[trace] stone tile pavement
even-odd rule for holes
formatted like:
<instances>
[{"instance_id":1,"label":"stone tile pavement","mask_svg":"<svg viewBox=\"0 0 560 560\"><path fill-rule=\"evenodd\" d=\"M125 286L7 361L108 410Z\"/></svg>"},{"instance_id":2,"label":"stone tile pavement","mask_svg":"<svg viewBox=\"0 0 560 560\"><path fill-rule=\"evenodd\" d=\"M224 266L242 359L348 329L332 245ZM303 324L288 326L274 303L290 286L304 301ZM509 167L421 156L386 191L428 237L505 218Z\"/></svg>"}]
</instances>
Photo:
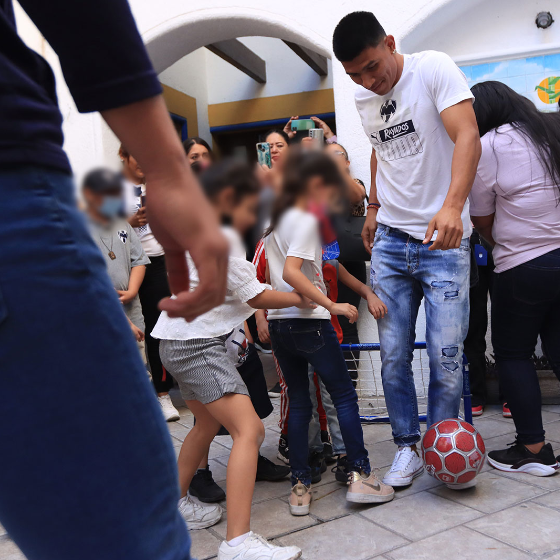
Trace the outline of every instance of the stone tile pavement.
<instances>
[{"instance_id":1,"label":"stone tile pavement","mask_svg":"<svg viewBox=\"0 0 560 560\"><path fill-rule=\"evenodd\" d=\"M477 487L459 492L451 491L426 474L416 480L410 488L398 490L394 502L377 506L363 506L346 503L345 487L334 480L334 476L328 469L320 483L314 486L314 501L308 517L294 517L289 514L287 502L290 486L288 481L276 483L257 482L253 503L253 530L278 543L298 545L303 549L303 560L483 560L524 560L533 559L560 560L560 473L548 478L503 473L486 466L479 477ZM488 450L504 446L514 439L513 421L502 418L499 407L491 405L475 423L485 440ZM389 427L384 425L364 426L365 441L374 465L382 473L391 462L395 451ZM226 523L225 517L219 524L209 529L191 532L194 557L203 560L215 558L220 541L225 537ZM216 481L225 487L226 470L231 441L230 437L217 437L211 448L210 465ZM543 406L547 438L552 444L556 454L560 454L560 405ZM193 426L192 414L182 405L180 421L168 425L177 455L184 437ZM276 412L264 421L267 434L261 453L275 460L278 436L277 415L278 403L274 403ZM0 526L0 560L24 560L23 556ZM271 368L266 367L269 386L275 383ZM179 394L173 394L176 404L180 403Z\"/></svg>"}]
</instances>

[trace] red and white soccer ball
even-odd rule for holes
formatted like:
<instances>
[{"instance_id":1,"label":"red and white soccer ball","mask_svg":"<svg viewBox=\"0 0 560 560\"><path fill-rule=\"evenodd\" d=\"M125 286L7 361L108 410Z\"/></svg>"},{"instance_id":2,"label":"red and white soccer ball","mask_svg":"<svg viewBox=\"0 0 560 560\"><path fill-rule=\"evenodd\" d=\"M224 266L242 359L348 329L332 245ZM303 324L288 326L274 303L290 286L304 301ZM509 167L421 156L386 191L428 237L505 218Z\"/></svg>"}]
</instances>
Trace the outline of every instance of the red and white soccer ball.
<instances>
[{"instance_id":1,"label":"red and white soccer ball","mask_svg":"<svg viewBox=\"0 0 560 560\"><path fill-rule=\"evenodd\" d=\"M431 426L426 432L422 441L422 451L426 469L430 475L443 482L450 485L461 485L471 482L477 475L483 467L486 453L484 441L478 431L470 424L459 419L446 419Z\"/></svg>"}]
</instances>

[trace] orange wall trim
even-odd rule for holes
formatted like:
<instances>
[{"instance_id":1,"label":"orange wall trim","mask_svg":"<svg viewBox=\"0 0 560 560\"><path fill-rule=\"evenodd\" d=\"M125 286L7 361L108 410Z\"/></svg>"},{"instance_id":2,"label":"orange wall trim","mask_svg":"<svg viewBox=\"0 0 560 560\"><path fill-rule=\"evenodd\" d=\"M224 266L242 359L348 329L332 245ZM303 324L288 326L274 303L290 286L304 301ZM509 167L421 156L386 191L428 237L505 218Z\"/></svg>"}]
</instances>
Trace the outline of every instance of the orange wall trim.
<instances>
[{"instance_id":1,"label":"orange wall trim","mask_svg":"<svg viewBox=\"0 0 560 560\"><path fill-rule=\"evenodd\" d=\"M169 111L187 119L188 133L190 137L194 136L198 136L197 104L196 99L165 84L161 84L163 89L163 96Z\"/></svg>"},{"instance_id":2,"label":"orange wall trim","mask_svg":"<svg viewBox=\"0 0 560 560\"><path fill-rule=\"evenodd\" d=\"M285 118L295 115L309 115L335 112L333 89L323 89L313 91L290 94L208 105L209 126L213 127L271 120Z\"/></svg>"}]
</instances>

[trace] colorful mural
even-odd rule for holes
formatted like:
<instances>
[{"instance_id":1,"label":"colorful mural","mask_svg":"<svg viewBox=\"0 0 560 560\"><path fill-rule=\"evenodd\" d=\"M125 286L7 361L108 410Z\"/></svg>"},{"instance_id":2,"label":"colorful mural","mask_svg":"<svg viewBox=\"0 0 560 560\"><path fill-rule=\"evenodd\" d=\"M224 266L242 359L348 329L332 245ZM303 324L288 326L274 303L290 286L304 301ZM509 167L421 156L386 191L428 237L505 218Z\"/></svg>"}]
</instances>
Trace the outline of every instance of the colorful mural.
<instances>
[{"instance_id":1,"label":"colorful mural","mask_svg":"<svg viewBox=\"0 0 560 560\"><path fill-rule=\"evenodd\" d=\"M551 111L558 110L558 103L560 99L560 53L508 60L496 62L461 66L461 70L465 73L470 86L483 81L492 80L502 81L516 91L532 100L540 110Z\"/></svg>"}]
</instances>

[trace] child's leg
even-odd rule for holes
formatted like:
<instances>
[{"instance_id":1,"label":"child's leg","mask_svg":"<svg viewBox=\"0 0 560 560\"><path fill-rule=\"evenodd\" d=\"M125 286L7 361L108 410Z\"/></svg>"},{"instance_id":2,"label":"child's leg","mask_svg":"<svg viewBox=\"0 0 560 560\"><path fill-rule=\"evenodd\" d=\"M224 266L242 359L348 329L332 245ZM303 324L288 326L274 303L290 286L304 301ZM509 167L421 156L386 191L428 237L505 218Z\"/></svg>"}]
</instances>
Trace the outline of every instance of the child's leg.
<instances>
[{"instance_id":1,"label":"child's leg","mask_svg":"<svg viewBox=\"0 0 560 560\"><path fill-rule=\"evenodd\" d=\"M223 425L230 433L233 439L233 444L228 463L227 472L227 487L226 491L228 519L227 530L227 541L250 531L250 514L257 467L258 451L264 439L264 426L258 417L248 396L239 394L229 394L213 402L205 405L207 412L213 416L218 425Z\"/></svg>"},{"instance_id":2,"label":"child's leg","mask_svg":"<svg viewBox=\"0 0 560 560\"><path fill-rule=\"evenodd\" d=\"M209 463L209 445L204 456L199 464L198 468L201 469L206 469Z\"/></svg>"},{"instance_id":3,"label":"child's leg","mask_svg":"<svg viewBox=\"0 0 560 560\"><path fill-rule=\"evenodd\" d=\"M326 414L330 435L333 447L333 451L334 455L346 455L346 451L342 437L336 409L330 396L323 382L319 379L319 384L322 401Z\"/></svg>"},{"instance_id":4,"label":"child's leg","mask_svg":"<svg viewBox=\"0 0 560 560\"><path fill-rule=\"evenodd\" d=\"M193 413L196 419L195 425L186 437L181 448L178 460L179 484L180 482L181 498L187 494L192 479L203 459L207 460L209 446L219 430L221 425L210 413L203 404L195 400L186 400L186 404ZM206 462L202 468L206 468L207 462Z\"/></svg>"}]
</instances>

